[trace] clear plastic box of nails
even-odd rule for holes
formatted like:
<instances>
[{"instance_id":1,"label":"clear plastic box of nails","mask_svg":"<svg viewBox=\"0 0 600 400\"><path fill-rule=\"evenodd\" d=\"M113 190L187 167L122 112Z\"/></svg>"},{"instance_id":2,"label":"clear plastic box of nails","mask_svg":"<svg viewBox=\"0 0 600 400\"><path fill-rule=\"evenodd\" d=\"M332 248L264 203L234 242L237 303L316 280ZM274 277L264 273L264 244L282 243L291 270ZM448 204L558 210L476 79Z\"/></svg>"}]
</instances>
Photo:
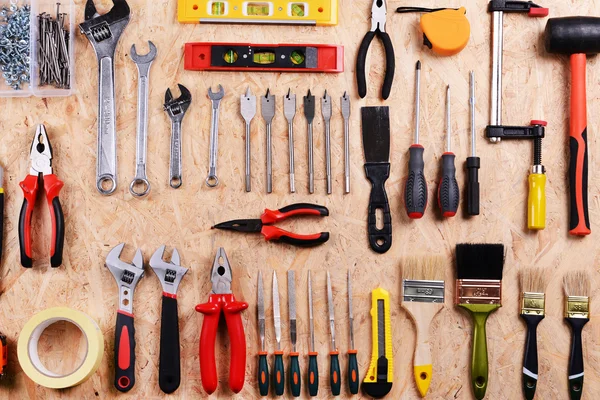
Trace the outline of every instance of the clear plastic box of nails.
<instances>
[{"instance_id":1,"label":"clear plastic box of nails","mask_svg":"<svg viewBox=\"0 0 600 400\"><path fill-rule=\"evenodd\" d=\"M75 85L75 41L74 36L76 25L74 18L75 6L71 0L16 0L0 1L0 97L64 97L74 93Z\"/></svg>"}]
</instances>

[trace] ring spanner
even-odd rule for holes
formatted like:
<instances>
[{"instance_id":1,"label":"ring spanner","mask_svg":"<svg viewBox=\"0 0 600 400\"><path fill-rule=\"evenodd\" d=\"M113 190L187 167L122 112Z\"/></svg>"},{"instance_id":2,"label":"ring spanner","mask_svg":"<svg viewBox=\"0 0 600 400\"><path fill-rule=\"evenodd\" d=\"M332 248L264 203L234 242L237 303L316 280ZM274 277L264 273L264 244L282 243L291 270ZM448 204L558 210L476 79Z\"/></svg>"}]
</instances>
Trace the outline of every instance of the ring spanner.
<instances>
[{"instance_id":1,"label":"ring spanner","mask_svg":"<svg viewBox=\"0 0 600 400\"><path fill-rule=\"evenodd\" d=\"M218 142L219 109L220 101L224 96L225 94L223 87L219 84L219 92L214 93L210 87L207 94L212 103L211 133L210 138L209 170L209 172L206 181L207 186L212 187L216 187L219 182L217 175Z\"/></svg>"}]
</instances>

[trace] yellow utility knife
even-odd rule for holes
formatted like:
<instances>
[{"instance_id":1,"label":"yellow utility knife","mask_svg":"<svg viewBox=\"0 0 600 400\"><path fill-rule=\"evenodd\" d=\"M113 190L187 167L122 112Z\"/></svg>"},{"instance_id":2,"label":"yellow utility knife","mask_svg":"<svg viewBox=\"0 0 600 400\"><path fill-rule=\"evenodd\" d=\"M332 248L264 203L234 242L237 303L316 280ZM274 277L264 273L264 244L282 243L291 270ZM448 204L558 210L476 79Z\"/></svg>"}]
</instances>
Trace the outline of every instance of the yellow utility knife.
<instances>
[{"instance_id":1,"label":"yellow utility knife","mask_svg":"<svg viewBox=\"0 0 600 400\"><path fill-rule=\"evenodd\" d=\"M370 312L372 319L372 356L368 372L362 384L363 391L369 396L376 398L382 398L390 392L393 381L393 366L392 341L390 315L390 301L389 292L381 288L372 291L372 307Z\"/></svg>"}]
</instances>

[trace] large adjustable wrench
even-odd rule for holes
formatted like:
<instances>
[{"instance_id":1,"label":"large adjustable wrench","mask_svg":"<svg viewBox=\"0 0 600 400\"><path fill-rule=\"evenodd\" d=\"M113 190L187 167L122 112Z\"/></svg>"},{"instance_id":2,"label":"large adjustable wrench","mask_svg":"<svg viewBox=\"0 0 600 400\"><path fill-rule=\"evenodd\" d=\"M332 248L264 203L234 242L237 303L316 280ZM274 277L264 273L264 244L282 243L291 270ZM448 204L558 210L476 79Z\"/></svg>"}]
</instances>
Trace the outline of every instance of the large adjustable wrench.
<instances>
[{"instance_id":1,"label":"large adjustable wrench","mask_svg":"<svg viewBox=\"0 0 600 400\"><path fill-rule=\"evenodd\" d=\"M219 181L217 174L218 143L219 110L220 100L224 97L225 93L223 87L219 84L219 92L214 93L210 87L208 90L208 96L212 103L211 131L210 138L209 168L209 172L206 181L207 186L214 187L218 185Z\"/></svg>"},{"instance_id":2,"label":"large adjustable wrench","mask_svg":"<svg viewBox=\"0 0 600 400\"><path fill-rule=\"evenodd\" d=\"M138 92L137 115L136 155L136 175L130 184L129 189L132 195L139 198L147 195L150 191L151 186L146 176L148 112L149 80L149 76L151 65L157 54L157 50L154 44L148 40L149 49L149 53L141 56L137 54L135 44L131 46L130 55L132 61L136 64L138 71Z\"/></svg>"},{"instance_id":3,"label":"large adjustable wrench","mask_svg":"<svg viewBox=\"0 0 600 400\"><path fill-rule=\"evenodd\" d=\"M99 15L92 0L87 0L84 13L85 21L79 25L80 31L85 34L92 45L97 55L99 67L98 126L98 146L96 188L103 195L110 195L117 189L116 120L114 74L114 58L116 47L121 36L130 19L130 8L125 0L113 0L113 7L109 12L103 15Z\"/></svg>"}]
</instances>

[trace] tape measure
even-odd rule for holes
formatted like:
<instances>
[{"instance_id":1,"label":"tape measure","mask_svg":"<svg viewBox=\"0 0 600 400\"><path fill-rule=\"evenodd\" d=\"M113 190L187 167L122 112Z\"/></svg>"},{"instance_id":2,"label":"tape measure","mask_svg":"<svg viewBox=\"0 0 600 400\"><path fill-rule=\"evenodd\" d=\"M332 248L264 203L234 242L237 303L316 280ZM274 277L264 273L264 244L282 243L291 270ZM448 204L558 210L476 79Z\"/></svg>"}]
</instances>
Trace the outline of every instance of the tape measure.
<instances>
[{"instance_id":1,"label":"tape measure","mask_svg":"<svg viewBox=\"0 0 600 400\"><path fill-rule=\"evenodd\" d=\"M178 0L178 22L189 23L255 24L300 25L337 25L338 19L338 0L257 0L253 1L241 0Z\"/></svg>"},{"instance_id":2,"label":"tape measure","mask_svg":"<svg viewBox=\"0 0 600 400\"><path fill-rule=\"evenodd\" d=\"M17 348L19 364L27 376L36 383L47 388L60 389L75 386L84 382L95 373L100 364L104 351L104 341L102 333L96 322L89 316L82 312L64 307L57 307L42 311L33 316L24 326L19 336ZM86 339L87 345L86 355L80 366L70 374L60 375L48 370L41 362L38 352L38 342L44 330L54 322L66 321L72 323L80 329Z\"/></svg>"},{"instance_id":3,"label":"tape measure","mask_svg":"<svg viewBox=\"0 0 600 400\"><path fill-rule=\"evenodd\" d=\"M421 17L420 22L420 26L423 32L424 44L437 54L444 56L448 56L456 54L466 47L470 37L470 24L466 16L466 9L463 7L456 9L445 8L433 9L418 7L399 7L395 12L400 13L418 12L424 13Z\"/></svg>"}]
</instances>

